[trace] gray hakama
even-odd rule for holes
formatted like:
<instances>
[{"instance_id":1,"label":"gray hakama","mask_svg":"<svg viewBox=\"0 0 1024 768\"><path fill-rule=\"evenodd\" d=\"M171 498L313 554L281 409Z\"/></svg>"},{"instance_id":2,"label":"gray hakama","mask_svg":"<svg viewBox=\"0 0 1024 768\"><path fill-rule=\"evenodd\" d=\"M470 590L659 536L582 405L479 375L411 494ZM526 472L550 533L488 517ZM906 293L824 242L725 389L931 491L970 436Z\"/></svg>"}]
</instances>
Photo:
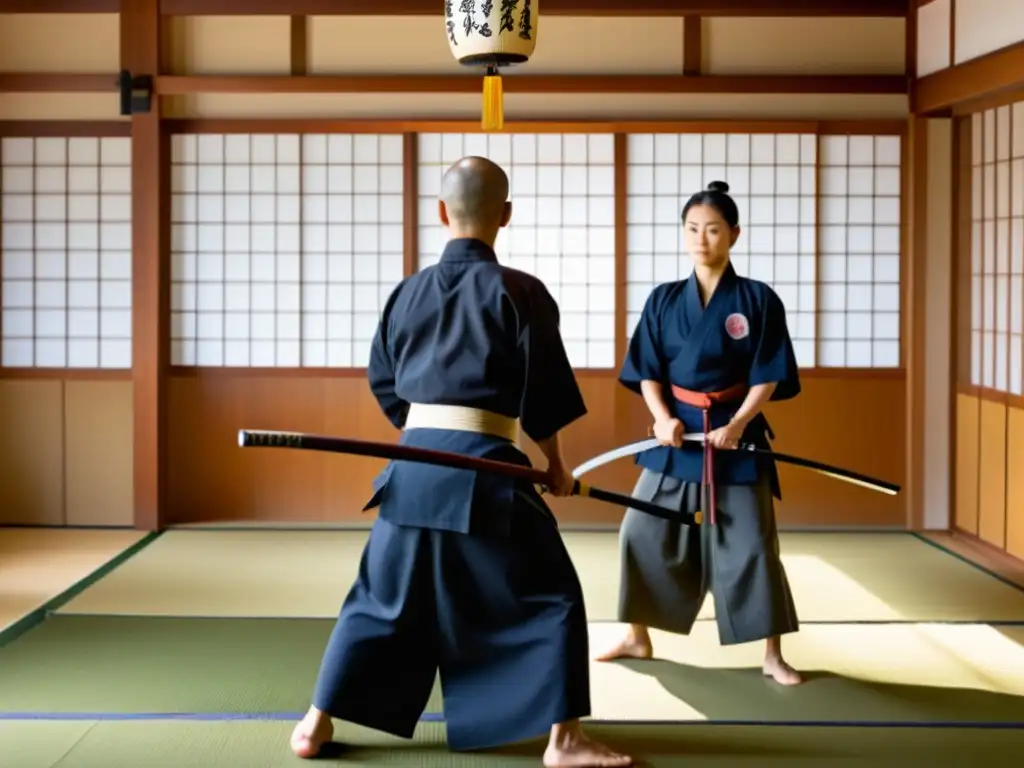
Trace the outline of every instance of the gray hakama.
<instances>
[{"instance_id":1,"label":"gray hakama","mask_svg":"<svg viewBox=\"0 0 1024 768\"><path fill-rule=\"evenodd\" d=\"M799 625L796 610L780 555L771 482L764 476L757 485L717 485L717 524L711 525L707 514L701 526L670 522L629 508L620 529L621 569L619 620L688 636L709 590L713 595L720 641L724 645L744 643L798 631ZM633 496L688 513L702 508L702 485L644 469L633 491Z\"/></svg>"}]
</instances>

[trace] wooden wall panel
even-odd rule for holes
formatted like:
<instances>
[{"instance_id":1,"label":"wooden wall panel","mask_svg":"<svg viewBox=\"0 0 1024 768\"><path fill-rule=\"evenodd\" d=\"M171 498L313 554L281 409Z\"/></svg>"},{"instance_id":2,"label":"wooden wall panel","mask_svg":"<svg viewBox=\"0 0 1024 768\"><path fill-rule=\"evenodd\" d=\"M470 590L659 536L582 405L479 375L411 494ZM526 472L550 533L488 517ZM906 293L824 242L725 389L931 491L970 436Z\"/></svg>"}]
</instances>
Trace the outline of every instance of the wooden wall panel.
<instances>
[{"instance_id":1,"label":"wooden wall panel","mask_svg":"<svg viewBox=\"0 0 1024 768\"><path fill-rule=\"evenodd\" d=\"M0 380L0 502L0 524L60 525L64 523L63 428L63 385L61 381Z\"/></svg>"},{"instance_id":2,"label":"wooden wall panel","mask_svg":"<svg viewBox=\"0 0 1024 768\"><path fill-rule=\"evenodd\" d=\"M202 17L165 17L161 27L162 57L166 74L196 75L203 74L239 74L278 75L291 73L291 22L288 16L206 16Z\"/></svg>"},{"instance_id":3,"label":"wooden wall panel","mask_svg":"<svg viewBox=\"0 0 1024 768\"><path fill-rule=\"evenodd\" d=\"M66 524L72 526L133 526L133 386L131 381L88 381L68 380L64 385L64 434L66 501Z\"/></svg>"},{"instance_id":4,"label":"wooden wall panel","mask_svg":"<svg viewBox=\"0 0 1024 768\"><path fill-rule=\"evenodd\" d=\"M979 416L979 454L978 535L982 540L999 548L1005 547L1006 515L1006 470L1007 408L1005 404L982 398Z\"/></svg>"},{"instance_id":5,"label":"wooden wall panel","mask_svg":"<svg viewBox=\"0 0 1024 768\"><path fill-rule=\"evenodd\" d=\"M916 77L923 77L949 67L952 55L951 46L952 0L934 0L916 9Z\"/></svg>"},{"instance_id":6,"label":"wooden wall panel","mask_svg":"<svg viewBox=\"0 0 1024 768\"><path fill-rule=\"evenodd\" d=\"M710 74L905 74L906 57L906 21L902 18L738 18L706 18L702 44L703 58ZM545 16L540 42L530 61L517 67L512 75L681 74L684 51L684 18ZM309 18L309 74L450 74L457 70L442 29L433 16L313 16ZM290 19L286 16L254 16L175 16L166 26L167 74L289 74ZM466 75L479 74L467 68ZM641 39L642 46L629 43Z\"/></svg>"},{"instance_id":7,"label":"wooden wall panel","mask_svg":"<svg viewBox=\"0 0 1024 768\"><path fill-rule=\"evenodd\" d=\"M1012 406L1008 408L1006 461L1007 469L1006 506L1006 551L1015 557L1024 559L1024 408Z\"/></svg>"},{"instance_id":8,"label":"wooden wall panel","mask_svg":"<svg viewBox=\"0 0 1024 768\"><path fill-rule=\"evenodd\" d=\"M132 438L131 381L0 379L0 500L0 524L92 526L132 526Z\"/></svg>"},{"instance_id":9,"label":"wooden wall panel","mask_svg":"<svg viewBox=\"0 0 1024 768\"><path fill-rule=\"evenodd\" d=\"M960 64L1024 40L1024 5L1017 0L956 0L953 5L955 45L954 50L954 64Z\"/></svg>"},{"instance_id":10,"label":"wooden wall panel","mask_svg":"<svg viewBox=\"0 0 1024 768\"><path fill-rule=\"evenodd\" d=\"M957 456L955 525L958 530L976 538L979 544L1019 557L1024 557L1024 486L1019 475L1024 463L1024 379L1022 335L1024 302L1024 196L1021 192L1024 175L1024 103L1010 94L985 102L957 119L957 155L954 161L958 186L954 218L958 223L956 254L957 295L954 299L957 326L955 375L958 391L955 441Z\"/></svg>"},{"instance_id":11,"label":"wooden wall panel","mask_svg":"<svg viewBox=\"0 0 1024 768\"><path fill-rule=\"evenodd\" d=\"M857 18L706 18L703 37L705 74L746 74L770 75L798 72L802 74L900 74L906 73L906 19L861 17Z\"/></svg>"},{"instance_id":12,"label":"wooden wall panel","mask_svg":"<svg viewBox=\"0 0 1024 768\"><path fill-rule=\"evenodd\" d=\"M955 526L963 531L977 535L979 523L979 473L980 405L978 397L960 394L957 397L956 414L956 437L955 441L956 471L955 485L956 490Z\"/></svg>"},{"instance_id":13,"label":"wooden wall panel","mask_svg":"<svg viewBox=\"0 0 1024 768\"><path fill-rule=\"evenodd\" d=\"M327 521L358 524L369 521L360 509L371 494L370 481L385 464L380 460L272 449L239 450L236 438L240 428L292 430L344 435L363 439L392 441L398 435L380 413L363 377L316 378L288 372L260 377L229 371L203 371L172 378L170 414L170 524L247 520ZM902 483L903 479L903 378L849 378L839 371L834 378L807 377L800 399L770 407L769 416L778 438L777 449L821 460ZM780 524L793 526L902 525L898 500L798 469L782 469L784 503L779 508ZM590 414L566 431L565 456L573 465L611 448L646 436L650 418L640 398L630 394L605 372L578 376ZM564 524L617 524L623 510L586 499L552 499L552 506ZM629 493L639 473L631 460L623 460L587 476L593 485ZM544 466L538 451L527 439L526 451L538 466Z\"/></svg>"},{"instance_id":14,"label":"wooden wall panel","mask_svg":"<svg viewBox=\"0 0 1024 768\"><path fill-rule=\"evenodd\" d=\"M529 62L516 68L515 74L537 75L542 74L680 74L684 43L683 19L639 18L562 17L545 15L537 49ZM314 74L409 74L452 74L457 71L445 36L433 17L400 17L372 16L358 17L316 16L309 18L310 72ZM643 46L623 43L643 39ZM390 42L386 47L380 44L385 38ZM466 69L465 74L472 76L474 70Z\"/></svg>"},{"instance_id":15,"label":"wooden wall panel","mask_svg":"<svg viewBox=\"0 0 1024 768\"><path fill-rule=\"evenodd\" d=\"M119 31L119 14L66 14L48 15L26 14L0 15L0 72L53 73L69 74L92 73L107 73L113 77L119 67L118 45Z\"/></svg>"},{"instance_id":16,"label":"wooden wall panel","mask_svg":"<svg viewBox=\"0 0 1024 768\"><path fill-rule=\"evenodd\" d=\"M127 119L119 116L118 97L116 92L106 93L9 92L0 94L0 117L7 121L68 121L72 120L93 121L122 121Z\"/></svg>"},{"instance_id":17,"label":"wooden wall panel","mask_svg":"<svg viewBox=\"0 0 1024 768\"><path fill-rule=\"evenodd\" d=\"M836 372L834 377L806 377L803 381L803 393L795 400L770 405L766 411L777 437L774 446L780 451L830 463L901 484L905 483L905 380L901 377L886 378L880 374L855 379L847 372ZM780 526L903 526L906 518L899 499L867 490L798 468L786 466L780 469L783 499L777 510Z\"/></svg>"},{"instance_id":18,"label":"wooden wall panel","mask_svg":"<svg viewBox=\"0 0 1024 768\"><path fill-rule=\"evenodd\" d=\"M168 523L248 519L357 520L371 480L385 463L377 460L305 452L238 449L237 432L242 428L287 430L344 434L360 439L393 440L394 432L372 401L364 377L321 378L296 376L294 371L283 371L280 375L263 377L227 372L200 372L193 376L172 376L169 395L168 473L169 477Z\"/></svg>"}]
</instances>

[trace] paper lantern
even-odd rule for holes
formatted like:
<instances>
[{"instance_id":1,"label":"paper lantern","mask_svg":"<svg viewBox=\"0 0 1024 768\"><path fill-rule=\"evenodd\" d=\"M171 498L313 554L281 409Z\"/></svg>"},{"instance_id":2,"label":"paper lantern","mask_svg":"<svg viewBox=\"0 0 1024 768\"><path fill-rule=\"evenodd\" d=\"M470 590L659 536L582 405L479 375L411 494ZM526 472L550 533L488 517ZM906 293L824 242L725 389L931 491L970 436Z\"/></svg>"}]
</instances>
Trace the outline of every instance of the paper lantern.
<instances>
[{"instance_id":1,"label":"paper lantern","mask_svg":"<svg viewBox=\"0 0 1024 768\"><path fill-rule=\"evenodd\" d=\"M500 130L503 126L503 105L502 86L499 69L527 62L536 48L538 0L445 0L445 26L451 52L461 66L486 67L483 88L483 109L482 126L484 130Z\"/></svg>"}]
</instances>

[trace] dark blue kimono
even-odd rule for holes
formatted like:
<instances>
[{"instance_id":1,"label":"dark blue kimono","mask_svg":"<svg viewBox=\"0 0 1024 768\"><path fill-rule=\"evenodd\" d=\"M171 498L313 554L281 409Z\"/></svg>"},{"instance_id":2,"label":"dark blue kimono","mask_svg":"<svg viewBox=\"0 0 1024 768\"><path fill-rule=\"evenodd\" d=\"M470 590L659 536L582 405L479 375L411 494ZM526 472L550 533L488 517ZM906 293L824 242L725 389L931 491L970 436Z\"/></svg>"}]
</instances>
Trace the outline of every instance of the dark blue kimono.
<instances>
[{"instance_id":1,"label":"dark blue kimono","mask_svg":"<svg viewBox=\"0 0 1024 768\"><path fill-rule=\"evenodd\" d=\"M781 560L772 497L781 497L774 461L742 451L714 451L717 523L696 527L654 518L632 509L626 512L620 531L621 574L618 620L688 635L710 590L713 594L720 639L724 644L743 643L796 631L799 624L788 580ZM737 386L742 392L758 384L777 383L772 400L790 399L800 393L798 368L781 300L767 284L738 276L730 264L705 308L702 304L694 277L658 286L650 295L630 344L619 382L638 394L642 380L661 382L664 399L688 432L704 431L704 409L676 400L671 385L697 393L721 392ZM701 487L704 454L700 447L659 447L640 454L636 462L644 468L633 492L634 497L686 512L708 511L709 498ZM741 407L745 393L710 407L710 429L724 426ZM742 441L767 447L771 428L761 414L746 427Z\"/></svg>"},{"instance_id":2,"label":"dark blue kimono","mask_svg":"<svg viewBox=\"0 0 1024 768\"><path fill-rule=\"evenodd\" d=\"M631 341L618 381L638 394L642 380L661 381L666 402L683 424L686 432L703 432L703 411L698 407L677 401L671 394L671 385L698 392L719 392L741 383L749 387L766 383L778 383L771 400L793 399L801 390L798 367L786 322L784 306L776 293L764 283L738 276L730 263L705 309L694 277L657 286L649 296ZM704 454L692 447L658 447L637 456L639 466L689 482L701 482ZM718 483L745 485L756 483L766 464L763 458L745 452L721 451L715 452L715 478ZM771 428L762 413L750 421L742 439L766 448ZM743 396L728 403L715 404L710 413L712 429L726 425L742 405ZM769 469L776 497L781 498L772 461Z\"/></svg>"},{"instance_id":3,"label":"dark blue kimono","mask_svg":"<svg viewBox=\"0 0 1024 768\"><path fill-rule=\"evenodd\" d=\"M551 512L533 486L522 481L467 471L399 461L390 463L374 482L374 493L366 508L380 508L361 562L359 576L343 606L322 665L313 705L332 716L400 736L411 737L440 670L449 745L456 749L483 748L538 736L558 722L589 715L588 631L581 587ZM397 427L403 427L411 403L462 405L520 418L522 430L535 442L548 438L587 412L560 336L558 306L539 279L499 265L492 249L481 241L464 239L448 243L440 262L404 280L386 302L367 370L370 387L387 417ZM401 444L529 465L528 457L505 438L456 430L415 428L402 433Z\"/></svg>"}]
</instances>

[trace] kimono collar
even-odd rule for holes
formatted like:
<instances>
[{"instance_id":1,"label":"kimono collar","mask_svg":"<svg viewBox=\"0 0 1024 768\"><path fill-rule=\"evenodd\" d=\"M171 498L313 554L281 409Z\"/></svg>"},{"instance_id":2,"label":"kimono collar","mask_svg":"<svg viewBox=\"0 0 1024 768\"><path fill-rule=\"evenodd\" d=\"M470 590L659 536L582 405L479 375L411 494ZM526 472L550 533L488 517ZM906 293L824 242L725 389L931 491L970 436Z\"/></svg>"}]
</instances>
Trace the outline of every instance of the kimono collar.
<instances>
[{"instance_id":1,"label":"kimono collar","mask_svg":"<svg viewBox=\"0 0 1024 768\"><path fill-rule=\"evenodd\" d=\"M703 312L716 302L719 296L730 293L738 278L731 260L726 266L707 306L702 306L698 284L694 270L687 281L687 285L685 290L687 307L690 311Z\"/></svg>"},{"instance_id":2,"label":"kimono collar","mask_svg":"<svg viewBox=\"0 0 1024 768\"><path fill-rule=\"evenodd\" d=\"M472 238L456 238L448 241L442 253L441 262L445 263L460 262L498 262L496 255L492 247L480 240Z\"/></svg>"}]
</instances>

